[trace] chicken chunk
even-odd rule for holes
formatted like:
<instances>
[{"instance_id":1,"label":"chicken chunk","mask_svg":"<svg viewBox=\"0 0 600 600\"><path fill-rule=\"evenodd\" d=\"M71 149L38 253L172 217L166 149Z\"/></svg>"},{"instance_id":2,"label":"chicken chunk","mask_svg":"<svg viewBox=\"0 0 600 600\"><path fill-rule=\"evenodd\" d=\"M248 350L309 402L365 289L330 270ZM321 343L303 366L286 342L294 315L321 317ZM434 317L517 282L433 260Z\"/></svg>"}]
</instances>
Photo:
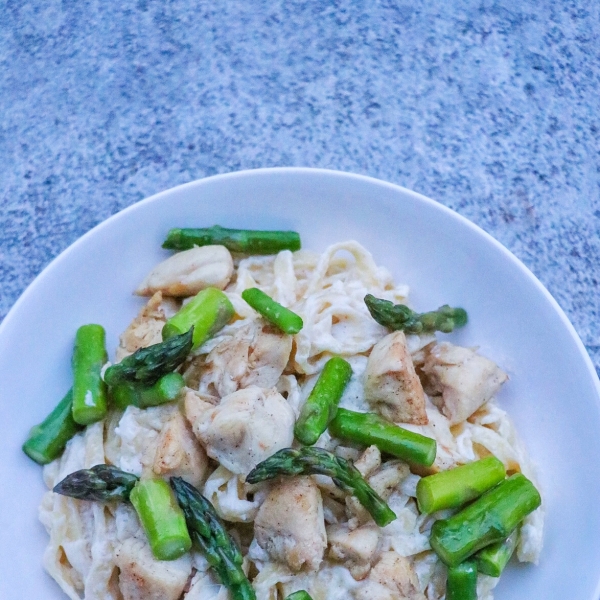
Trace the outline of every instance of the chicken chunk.
<instances>
[{"instance_id":1,"label":"chicken chunk","mask_svg":"<svg viewBox=\"0 0 600 600\"><path fill-rule=\"evenodd\" d=\"M205 477L208 466L208 458L205 451L199 444L181 413L177 412L169 420L162 429L159 436L153 466L153 472L159 476L180 477L195 486L199 486Z\"/></svg>"},{"instance_id":2,"label":"chicken chunk","mask_svg":"<svg viewBox=\"0 0 600 600\"><path fill-rule=\"evenodd\" d=\"M289 568L297 572L303 568L316 571L321 563L327 543L324 520L321 494L316 484L308 477L286 479L274 486L261 506L255 520L255 536L259 546L269 554L273 560L285 563Z\"/></svg>"},{"instance_id":3,"label":"chicken chunk","mask_svg":"<svg viewBox=\"0 0 600 600\"><path fill-rule=\"evenodd\" d=\"M145 296L160 292L167 296L184 297L191 296L208 287L225 288L229 282L233 273L233 260L228 249L220 245L208 245L210 246L195 247L175 254L159 264L150 272L141 284L136 293Z\"/></svg>"},{"instance_id":4,"label":"chicken chunk","mask_svg":"<svg viewBox=\"0 0 600 600\"><path fill-rule=\"evenodd\" d=\"M379 560L370 573L365 585L358 589L355 593L355 600L425 600L425 596L419 591L418 579L411 563L407 558L401 556L395 552L390 551L382 553Z\"/></svg>"},{"instance_id":5,"label":"chicken chunk","mask_svg":"<svg viewBox=\"0 0 600 600\"><path fill-rule=\"evenodd\" d=\"M275 386L288 362L292 347L292 337L284 334L263 321L258 320L241 327L232 337L223 341L212 350L206 358L200 383L200 389L212 393L216 392L221 398L236 391L253 385L264 388L270 388Z\"/></svg>"},{"instance_id":6,"label":"chicken chunk","mask_svg":"<svg viewBox=\"0 0 600 600\"><path fill-rule=\"evenodd\" d=\"M172 300L168 299L164 299L161 293L157 291L149 300L136 317L120 337L120 341L119 346L116 351L116 362L120 362L124 358L139 349L147 347L154 344L162 342L162 329L168 318L178 310L178 304Z\"/></svg>"},{"instance_id":7,"label":"chicken chunk","mask_svg":"<svg viewBox=\"0 0 600 600\"><path fill-rule=\"evenodd\" d=\"M115 562L120 570L119 587L124 600L179 600L192 570L191 555L187 554L175 561L162 561L155 559L148 544L145 540L134 538L128 538L115 550Z\"/></svg>"},{"instance_id":8,"label":"chicken chunk","mask_svg":"<svg viewBox=\"0 0 600 600\"><path fill-rule=\"evenodd\" d=\"M464 421L495 395L508 377L494 362L477 354L474 350L443 342L426 348L424 362L421 368L428 387L433 394L432 400L453 425Z\"/></svg>"},{"instance_id":9,"label":"chicken chunk","mask_svg":"<svg viewBox=\"0 0 600 600\"><path fill-rule=\"evenodd\" d=\"M333 525L327 528L327 537L329 546L328 555L330 559L342 562L350 572L355 579L360 580L366 577L376 557L380 539L380 529L372 523L353 530L349 529L348 525Z\"/></svg>"},{"instance_id":10,"label":"chicken chunk","mask_svg":"<svg viewBox=\"0 0 600 600\"><path fill-rule=\"evenodd\" d=\"M381 466L381 452L375 445L368 447L354 464L363 477L368 477Z\"/></svg>"},{"instance_id":11,"label":"chicken chunk","mask_svg":"<svg viewBox=\"0 0 600 600\"><path fill-rule=\"evenodd\" d=\"M386 418L396 423L410 423L422 426L428 422L425 406L425 395L406 345L406 337L402 331L397 331L385 337L374 346L369 357L365 373L365 396L370 405L377 410Z\"/></svg>"},{"instance_id":12,"label":"chicken chunk","mask_svg":"<svg viewBox=\"0 0 600 600\"><path fill-rule=\"evenodd\" d=\"M224 397L216 407L199 399L193 409L191 401L186 400L186 416L191 420L194 433L205 447L208 454L231 472L245 476L260 462L282 448L289 447L293 440L294 412L283 396L274 390L251 386ZM198 403L204 404L199 408Z\"/></svg>"},{"instance_id":13,"label":"chicken chunk","mask_svg":"<svg viewBox=\"0 0 600 600\"><path fill-rule=\"evenodd\" d=\"M366 476L367 481L377 494L387 501L396 487L410 474L410 470L407 464L399 460L393 460L385 463L378 469ZM352 529L371 520L371 516L354 496L346 496L346 503L349 519L349 524Z\"/></svg>"}]
</instances>

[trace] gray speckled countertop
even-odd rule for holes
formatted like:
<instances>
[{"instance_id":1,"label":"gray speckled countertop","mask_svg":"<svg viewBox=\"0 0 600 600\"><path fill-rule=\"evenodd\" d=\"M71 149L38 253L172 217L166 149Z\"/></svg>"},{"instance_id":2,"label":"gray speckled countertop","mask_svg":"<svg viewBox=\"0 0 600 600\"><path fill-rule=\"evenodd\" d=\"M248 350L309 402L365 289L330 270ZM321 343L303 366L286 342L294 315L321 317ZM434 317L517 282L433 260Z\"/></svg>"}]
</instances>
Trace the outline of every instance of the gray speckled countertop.
<instances>
[{"instance_id":1,"label":"gray speckled countertop","mask_svg":"<svg viewBox=\"0 0 600 600\"><path fill-rule=\"evenodd\" d=\"M172 186L217 173L256 167L297 165L338 169L370 175L414 189L460 212L500 240L538 276L565 309L600 370L600 3L562 0L463 0L414 3L400 0L268 1L123 0L115 3L86 0L6 1L2 3L0 28L0 317L4 316L26 286L51 259L90 228L127 205Z\"/></svg>"}]
</instances>

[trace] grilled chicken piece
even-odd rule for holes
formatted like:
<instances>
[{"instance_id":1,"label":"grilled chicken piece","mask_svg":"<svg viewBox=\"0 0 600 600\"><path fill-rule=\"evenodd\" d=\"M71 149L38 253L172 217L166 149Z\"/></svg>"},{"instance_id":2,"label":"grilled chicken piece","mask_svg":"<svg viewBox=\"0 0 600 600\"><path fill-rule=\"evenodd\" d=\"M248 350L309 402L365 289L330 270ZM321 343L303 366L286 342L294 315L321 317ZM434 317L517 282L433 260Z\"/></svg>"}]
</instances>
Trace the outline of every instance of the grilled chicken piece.
<instances>
[{"instance_id":1,"label":"grilled chicken piece","mask_svg":"<svg viewBox=\"0 0 600 600\"><path fill-rule=\"evenodd\" d=\"M243 388L254 385L264 388L270 388L275 386L288 362L292 347L292 336L286 335L261 320L242 326L231 338L224 340L207 355L199 387L212 393L214 388L219 396L223 397Z\"/></svg>"},{"instance_id":2,"label":"grilled chicken piece","mask_svg":"<svg viewBox=\"0 0 600 600\"><path fill-rule=\"evenodd\" d=\"M321 494L317 486L311 478L307 477L285 479L274 486L261 506L255 520L255 536L258 543L274 560L284 563L292 570L296 572L304 568L308 570L316 570L321 563L327 543L324 520Z\"/></svg>"},{"instance_id":3,"label":"grilled chicken piece","mask_svg":"<svg viewBox=\"0 0 600 600\"><path fill-rule=\"evenodd\" d=\"M353 530L349 529L348 525L332 525L327 528L327 536L329 547L328 558L342 562L356 580L364 580L376 558L380 539L380 530L375 524L368 524Z\"/></svg>"},{"instance_id":4,"label":"grilled chicken piece","mask_svg":"<svg viewBox=\"0 0 600 600\"><path fill-rule=\"evenodd\" d=\"M428 388L433 394L432 400L453 425L464 421L495 395L508 377L494 362L479 355L471 349L444 342L426 347L424 355L424 362L421 368Z\"/></svg>"},{"instance_id":5,"label":"grilled chicken piece","mask_svg":"<svg viewBox=\"0 0 600 600\"><path fill-rule=\"evenodd\" d=\"M363 477L368 477L381 466L381 452L375 445L368 447L354 464Z\"/></svg>"},{"instance_id":6,"label":"grilled chicken piece","mask_svg":"<svg viewBox=\"0 0 600 600\"><path fill-rule=\"evenodd\" d=\"M213 406L199 398L196 402L186 397L186 415L192 424L194 433L205 447L208 455L216 460L231 472L245 476L259 463L281 449L292 445L295 419L294 412L283 396L274 390L251 386L224 397L218 406Z\"/></svg>"},{"instance_id":7,"label":"grilled chicken piece","mask_svg":"<svg viewBox=\"0 0 600 600\"><path fill-rule=\"evenodd\" d=\"M137 538L127 538L115 552L115 563L120 570L119 587L124 600L179 600L182 594L192 570L191 555L187 554L174 561L162 561L155 559L147 542Z\"/></svg>"},{"instance_id":8,"label":"grilled chicken piece","mask_svg":"<svg viewBox=\"0 0 600 600\"><path fill-rule=\"evenodd\" d=\"M385 463L378 469L365 476L368 483L384 500L388 500L396 487L410 474L410 470L407 464L399 460L393 460ZM362 506L354 496L346 496L346 503L349 519L349 525L352 530L359 525L371 521L371 517L367 510Z\"/></svg>"},{"instance_id":9,"label":"grilled chicken piece","mask_svg":"<svg viewBox=\"0 0 600 600\"><path fill-rule=\"evenodd\" d=\"M220 245L208 245L210 246L195 247L175 254L159 264L150 272L141 284L136 293L145 296L160 292L167 296L184 297L191 296L208 287L225 288L229 282L233 273L233 260L228 249Z\"/></svg>"},{"instance_id":10,"label":"grilled chicken piece","mask_svg":"<svg viewBox=\"0 0 600 600\"><path fill-rule=\"evenodd\" d=\"M398 331L386 336L374 346L369 357L365 373L365 396L370 405L377 410L386 418L396 423L410 423L418 425L425 425L428 421L425 406L425 397L422 385L415 371L411 357L406 345L406 337L402 331Z\"/></svg>"},{"instance_id":11,"label":"grilled chicken piece","mask_svg":"<svg viewBox=\"0 0 600 600\"><path fill-rule=\"evenodd\" d=\"M392 551L382 553L378 562L371 570L366 584L354 592L355 600L425 600L425 596L419 591L418 580L415 572L409 560Z\"/></svg>"},{"instance_id":12,"label":"grilled chicken piece","mask_svg":"<svg viewBox=\"0 0 600 600\"><path fill-rule=\"evenodd\" d=\"M196 487L202 483L205 477L208 466L208 458L204 450L195 438L182 414L177 411L162 428L159 436L153 466L153 472L159 476L180 477Z\"/></svg>"},{"instance_id":13,"label":"grilled chicken piece","mask_svg":"<svg viewBox=\"0 0 600 600\"><path fill-rule=\"evenodd\" d=\"M116 362L120 362L124 358L139 349L147 347L154 344L162 342L162 329L168 318L174 314L178 309L178 304L174 301L170 299L163 299L162 293L158 292L152 296L144 307L140 311L138 315L131 323L121 336L119 346L116 351Z\"/></svg>"}]
</instances>

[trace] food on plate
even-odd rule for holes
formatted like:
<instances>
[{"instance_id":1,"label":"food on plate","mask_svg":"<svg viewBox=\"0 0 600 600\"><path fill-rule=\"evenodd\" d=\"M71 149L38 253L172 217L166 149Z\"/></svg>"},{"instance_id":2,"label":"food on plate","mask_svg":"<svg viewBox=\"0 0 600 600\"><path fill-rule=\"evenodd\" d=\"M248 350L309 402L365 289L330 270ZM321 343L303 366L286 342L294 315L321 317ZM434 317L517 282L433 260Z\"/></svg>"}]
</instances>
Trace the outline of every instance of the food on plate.
<instances>
[{"instance_id":1,"label":"food on plate","mask_svg":"<svg viewBox=\"0 0 600 600\"><path fill-rule=\"evenodd\" d=\"M512 556L535 564L541 551L544 514L534 470L508 416L493 398L509 378L492 360L440 336L468 323L465 309L446 306L420 314L407 306L408 288L397 285L364 247L353 241L332 245L320 255L301 249L298 233L215 228L170 230L163 247L179 251L153 268L135 292L149 297L124 333L109 363L101 326L84 324L76 333L72 388L41 425L33 428L22 450L44 467L44 479L50 490L43 499L39 515L51 538L43 560L46 568L70 599L103 600L414 600L491 599L494 586Z\"/></svg>"}]
</instances>

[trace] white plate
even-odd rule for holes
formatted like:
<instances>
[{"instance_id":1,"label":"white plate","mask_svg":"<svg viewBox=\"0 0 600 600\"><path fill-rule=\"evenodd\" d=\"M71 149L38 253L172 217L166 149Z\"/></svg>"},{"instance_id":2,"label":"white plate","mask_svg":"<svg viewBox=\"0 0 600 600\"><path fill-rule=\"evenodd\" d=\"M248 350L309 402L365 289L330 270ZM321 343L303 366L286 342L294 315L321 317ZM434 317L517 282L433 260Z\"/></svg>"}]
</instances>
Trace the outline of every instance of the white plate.
<instances>
[{"instance_id":1,"label":"white plate","mask_svg":"<svg viewBox=\"0 0 600 600\"><path fill-rule=\"evenodd\" d=\"M476 226L435 202L400 187L361 176L321 170L284 168L241 172L204 179L158 194L116 215L89 232L53 261L25 292L0 326L0 421L3 427L0 451L0 598L7 600L66 598L40 565L47 538L37 519L37 508L44 490L40 469L19 450L29 428L43 418L70 387L70 359L76 327L94 321L107 327L109 352L141 303L131 292L151 267L169 254L159 246L170 227L224 225L229 227L295 229L301 233L304 247L320 251L333 242L354 238L370 249L378 263L391 269L398 282L410 284L412 306L425 311L446 303L464 306L469 311L470 324L451 338L461 345L480 345L482 353L497 361L511 375L499 398L514 420L539 470L547 514L544 551L539 566L511 567L503 576L495 594L496 600L598 600L600 585L600 383L583 346L561 309L539 282L514 256Z\"/></svg>"}]
</instances>

